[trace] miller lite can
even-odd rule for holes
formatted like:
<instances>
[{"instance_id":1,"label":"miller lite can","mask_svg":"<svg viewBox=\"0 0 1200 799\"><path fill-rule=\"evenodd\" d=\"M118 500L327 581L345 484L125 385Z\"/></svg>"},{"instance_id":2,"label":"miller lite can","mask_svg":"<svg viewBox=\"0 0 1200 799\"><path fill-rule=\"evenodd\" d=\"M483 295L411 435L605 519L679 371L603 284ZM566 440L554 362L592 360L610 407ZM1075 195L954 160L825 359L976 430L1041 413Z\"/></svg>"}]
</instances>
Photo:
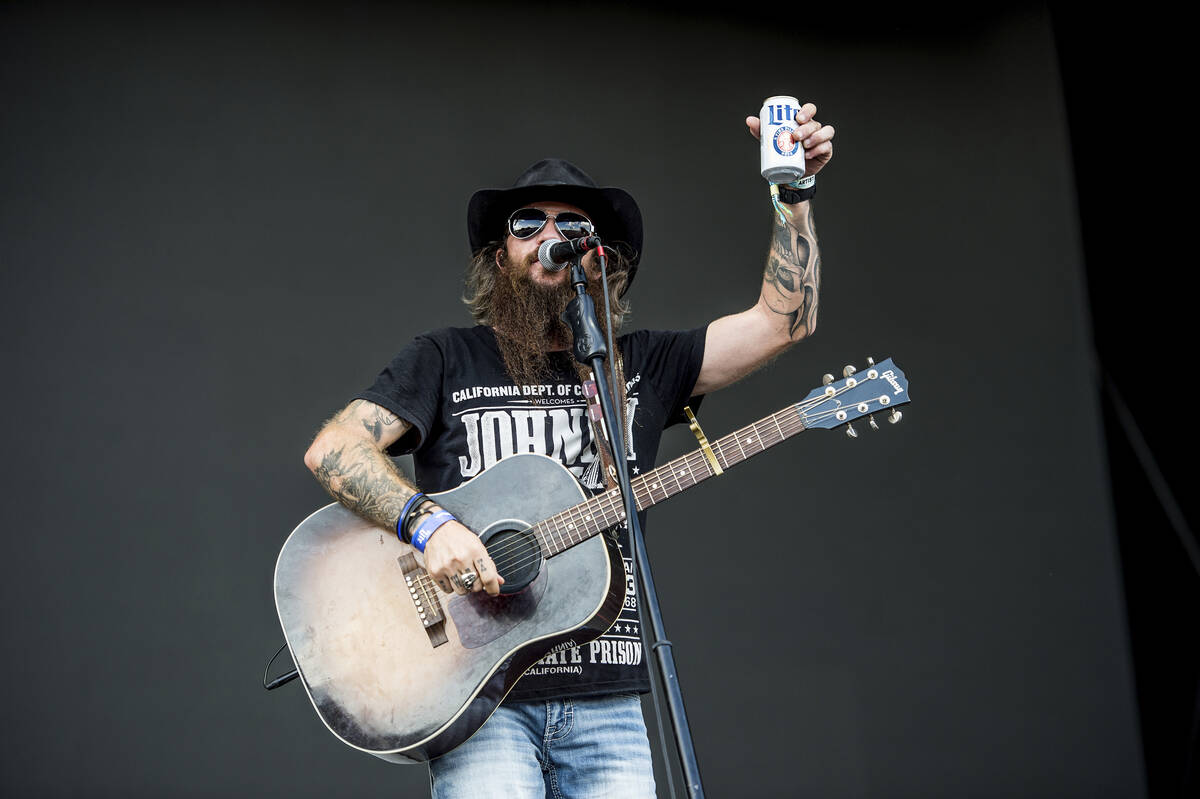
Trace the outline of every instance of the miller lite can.
<instances>
[{"instance_id":1,"label":"miller lite can","mask_svg":"<svg viewBox=\"0 0 1200 799\"><path fill-rule=\"evenodd\" d=\"M762 177L771 183L790 183L803 177L806 168L803 146L790 135L796 129L795 116L802 106L794 96L772 96L765 100L759 112L760 126L760 164Z\"/></svg>"}]
</instances>

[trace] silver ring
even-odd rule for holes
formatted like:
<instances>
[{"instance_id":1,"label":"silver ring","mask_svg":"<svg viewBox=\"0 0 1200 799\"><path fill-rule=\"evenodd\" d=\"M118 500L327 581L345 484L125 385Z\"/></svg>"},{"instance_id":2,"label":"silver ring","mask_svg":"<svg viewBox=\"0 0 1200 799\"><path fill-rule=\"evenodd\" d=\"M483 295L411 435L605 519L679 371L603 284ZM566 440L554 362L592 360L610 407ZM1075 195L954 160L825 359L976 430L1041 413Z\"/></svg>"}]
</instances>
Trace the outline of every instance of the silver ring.
<instances>
[{"instance_id":1,"label":"silver ring","mask_svg":"<svg viewBox=\"0 0 1200 799\"><path fill-rule=\"evenodd\" d=\"M460 579L461 584L466 591L470 592L474 584L478 578L478 575L472 571L465 571L456 576Z\"/></svg>"}]
</instances>

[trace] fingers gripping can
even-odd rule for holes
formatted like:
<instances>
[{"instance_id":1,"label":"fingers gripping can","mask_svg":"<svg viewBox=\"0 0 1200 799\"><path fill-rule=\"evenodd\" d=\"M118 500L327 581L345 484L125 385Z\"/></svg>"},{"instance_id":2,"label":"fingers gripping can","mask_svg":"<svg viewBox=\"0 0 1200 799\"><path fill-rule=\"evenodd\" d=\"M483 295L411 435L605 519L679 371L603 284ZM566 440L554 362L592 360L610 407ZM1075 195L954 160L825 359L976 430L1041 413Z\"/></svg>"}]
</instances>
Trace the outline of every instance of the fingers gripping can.
<instances>
[{"instance_id":1,"label":"fingers gripping can","mask_svg":"<svg viewBox=\"0 0 1200 799\"><path fill-rule=\"evenodd\" d=\"M803 146L790 135L796 129L795 114L802 108L796 97L788 96L773 96L767 98L759 112L760 124L760 164L762 177L772 183L789 183L800 179L806 170Z\"/></svg>"}]
</instances>

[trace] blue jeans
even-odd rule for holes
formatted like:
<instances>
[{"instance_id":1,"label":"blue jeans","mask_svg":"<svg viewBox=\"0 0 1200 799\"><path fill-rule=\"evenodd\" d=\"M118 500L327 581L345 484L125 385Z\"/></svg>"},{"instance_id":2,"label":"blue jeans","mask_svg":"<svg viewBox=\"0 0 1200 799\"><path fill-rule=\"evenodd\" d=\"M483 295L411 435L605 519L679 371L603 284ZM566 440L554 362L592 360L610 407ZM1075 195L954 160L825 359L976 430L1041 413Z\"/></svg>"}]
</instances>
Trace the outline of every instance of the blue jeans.
<instances>
[{"instance_id":1,"label":"blue jeans","mask_svg":"<svg viewBox=\"0 0 1200 799\"><path fill-rule=\"evenodd\" d=\"M639 696L627 693L596 697L502 704L480 730L464 744L430 763L432 799L653 799L655 790L649 746Z\"/></svg>"}]
</instances>

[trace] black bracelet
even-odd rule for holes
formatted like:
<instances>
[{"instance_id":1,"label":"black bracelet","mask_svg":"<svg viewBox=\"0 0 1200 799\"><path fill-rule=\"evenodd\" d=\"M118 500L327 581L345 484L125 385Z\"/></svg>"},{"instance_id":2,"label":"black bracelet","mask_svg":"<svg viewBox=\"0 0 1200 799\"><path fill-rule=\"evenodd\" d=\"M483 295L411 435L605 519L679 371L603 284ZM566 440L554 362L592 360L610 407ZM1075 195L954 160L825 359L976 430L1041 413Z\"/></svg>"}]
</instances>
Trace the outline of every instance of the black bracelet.
<instances>
[{"instance_id":1,"label":"black bracelet","mask_svg":"<svg viewBox=\"0 0 1200 799\"><path fill-rule=\"evenodd\" d=\"M417 507L410 511L406 519L405 526L405 532L411 542L413 536L419 527L422 520L436 511L440 507L432 500L425 496Z\"/></svg>"},{"instance_id":2,"label":"black bracelet","mask_svg":"<svg viewBox=\"0 0 1200 799\"><path fill-rule=\"evenodd\" d=\"M816 194L815 176L796 181L792 184L778 184L780 202L788 204L793 204L809 200Z\"/></svg>"},{"instance_id":3,"label":"black bracelet","mask_svg":"<svg viewBox=\"0 0 1200 799\"><path fill-rule=\"evenodd\" d=\"M408 533L409 519L414 510L425 502L430 501L426 495L418 491L408 499L403 507L400 515L397 521L396 530L398 538L405 543L411 543L411 534Z\"/></svg>"}]
</instances>

